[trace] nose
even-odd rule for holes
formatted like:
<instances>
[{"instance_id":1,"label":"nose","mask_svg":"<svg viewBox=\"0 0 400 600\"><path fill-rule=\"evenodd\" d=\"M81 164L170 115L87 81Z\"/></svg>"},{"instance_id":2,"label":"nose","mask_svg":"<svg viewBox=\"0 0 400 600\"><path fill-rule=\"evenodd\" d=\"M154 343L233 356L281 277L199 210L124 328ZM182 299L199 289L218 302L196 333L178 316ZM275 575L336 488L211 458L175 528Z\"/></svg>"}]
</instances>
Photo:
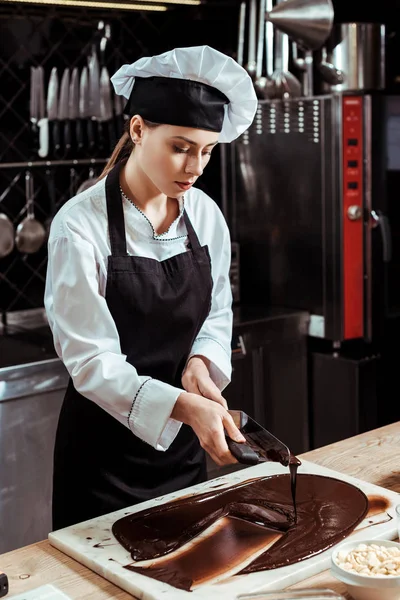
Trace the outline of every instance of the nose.
<instances>
[{"instance_id":1,"label":"nose","mask_svg":"<svg viewBox=\"0 0 400 600\"><path fill-rule=\"evenodd\" d=\"M202 163L202 159L200 155L196 156L192 156L188 157L186 164L185 171L185 173L191 174L196 176L199 177L203 172Z\"/></svg>"}]
</instances>

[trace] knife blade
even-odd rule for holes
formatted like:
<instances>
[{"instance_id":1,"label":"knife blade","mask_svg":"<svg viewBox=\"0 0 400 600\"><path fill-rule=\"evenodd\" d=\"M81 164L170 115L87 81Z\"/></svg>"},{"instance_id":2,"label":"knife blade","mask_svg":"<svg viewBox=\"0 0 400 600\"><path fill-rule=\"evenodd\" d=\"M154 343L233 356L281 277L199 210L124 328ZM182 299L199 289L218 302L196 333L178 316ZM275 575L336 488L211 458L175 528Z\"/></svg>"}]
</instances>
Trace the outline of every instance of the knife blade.
<instances>
[{"instance_id":1,"label":"knife blade","mask_svg":"<svg viewBox=\"0 0 400 600\"><path fill-rule=\"evenodd\" d=\"M38 106L38 116L39 138L39 147L38 154L42 159L48 155L49 145L49 133L48 120L46 115L44 83L44 70L42 66L37 67Z\"/></svg>"},{"instance_id":2,"label":"knife blade","mask_svg":"<svg viewBox=\"0 0 400 600\"><path fill-rule=\"evenodd\" d=\"M47 116L49 123L49 135L52 142L52 149L57 151L60 147L60 138L58 116L58 99L59 85L57 67L53 67L51 71L50 77L48 85L46 106L47 108Z\"/></svg>"},{"instance_id":3,"label":"knife blade","mask_svg":"<svg viewBox=\"0 0 400 600\"><path fill-rule=\"evenodd\" d=\"M73 144L73 126L76 122L79 112L79 72L76 66L72 71L69 88L68 107L68 120L69 126L65 132L67 139L69 135L69 142L71 149Z\"/></svg>"},{"instance_id":4,"label":"knife blade","mask_svg":"<svg viewBox=\"0 0 400 600\"><path fill-rule=\"evenodd\" d=\"M90 116L89 113L89 92L88 69L85 65L81 72L79 86L79 117L76 124L76 131L77 143L79 151L83 150L85 143L84 124ZM94 140L88 139L89 146L94 146Z\"/></svg>"},{"instance_id":5,"label":"knife blade","mask_svg":"<svg viewBox=\"0 0 400 600\"><path fill-rule=\"evenodd\" d=\"M88 71L89 77L89 104L90 116L96 119L100 117L100 83L99 64L95 46L93 46L91 55L89 57Z\"/></svg>"},{"instance_id":6,"label":"knife blade","mask_svg":"<svg viewBox=\"0 0 400 600\"><path fill-rule=\"evenodd\" d=\"M70 72L68 67L65 68L62 76L60 92L58 111L58 117L59 121L64 122L64 147L65 151L69 152L71 145L68 108L69 106L69 96L70 76Z\"/></svg>"},{"instance_id":7,"label":"knife blade","mask_svg":"<svg viewBox=\"0 0 400 600\"><path fill-rule=\"evenodd\" d=\"M100 79L100 109L101 113L100 122L107 122L109 148L110 150L114 148L116 144L116 139L113 118L111 95L111 89L109 73L107 68L104 65L101 70ZM104 134L104 130L100 133Z\"/></svg>"},{"instance_id":8,"label":"knife blade","mask_svg":"<svg viewBox=\"0 0 400 600\"><path fill-rule=\"evenodd\" d=\"M92 129L93 133L91 136L94 141L94 131L93 129L94 125L93 121L97 121L100 117L100 80L99 65L96 48L93 44L91 53L89 56L88 66L89 84L89 106L90 118L88 122L88 130ZM97 140L98 146L101 150L103 141L101 134ZM94 149L94 143L92 149Z\"/></svg>"},{"instance_id":9,"label":"knife blade","mask_svg":"<svg viewBox=\"0 0 400 600\"><path fill-rule=\"evenodd\" d=\"M288 447L271 433L242 411L230 410L229 412L234 420L235 424L244 436L248 443L237 443L227 437L228 448L238 461L247 464L256 464L267 461L278 462L285 466L289 464L291 453Z\"/></svg>"},{"instance_id":10,"label":"knife blade","mask_svg":"<svg viewBox=\"0 0 400 600\"><path fill-rule=\"evenodd\" d=\"M30 72L30 98L29 105L30 117L33 151L38 152L39 143L38 134L38 108L37 85L37 69L31 65Z\"/></svg>"}]
</instances>

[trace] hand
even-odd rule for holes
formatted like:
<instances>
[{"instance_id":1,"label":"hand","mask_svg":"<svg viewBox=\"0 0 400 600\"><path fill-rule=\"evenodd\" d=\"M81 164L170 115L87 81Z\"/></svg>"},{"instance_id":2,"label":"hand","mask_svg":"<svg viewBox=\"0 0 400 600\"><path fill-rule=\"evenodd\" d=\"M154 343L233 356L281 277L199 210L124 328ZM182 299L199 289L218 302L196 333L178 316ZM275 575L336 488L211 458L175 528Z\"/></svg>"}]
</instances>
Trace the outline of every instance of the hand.
<instances>
[{"instance_id":1,"label":"hand","mask_svg":"<svg viewBox=\"0 0 400 600\"><path fill-rule=\"evenodd\" d=\"M221 466L236 463L238 462L230 452L225 437L225 431L230 438L240 443L246 441L244 437L234 423L233 419L229 413L221 404L194 393L182 392L179 396L171 413L171 417L191 426L198 438L203 449L209 454L216 464Z\"/></svg>"},{"instance_id":2,"label":"hand","mask_svg":"<svg viewBox=\"0 0 400 600\"><path fill-rule=\"evenodd\" d=\"M210 361L205 357L198 356L194 356L189 359L182 377L182 384L184 389L189 392L202 396L220 404L226 409L228 408L226 400L223 397L220 390L212 380L209 374L209 365Z\"/></svg>"}]
</instances>

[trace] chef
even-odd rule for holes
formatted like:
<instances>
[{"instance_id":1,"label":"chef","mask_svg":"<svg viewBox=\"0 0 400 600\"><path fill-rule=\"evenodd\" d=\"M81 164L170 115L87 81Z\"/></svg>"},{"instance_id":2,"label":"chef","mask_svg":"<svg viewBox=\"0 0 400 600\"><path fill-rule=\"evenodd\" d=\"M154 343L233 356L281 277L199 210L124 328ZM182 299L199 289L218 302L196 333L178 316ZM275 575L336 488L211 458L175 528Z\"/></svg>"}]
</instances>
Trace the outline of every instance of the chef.
<instances>
[{"instance_id":1,"label":"chef","mask_svg":"<svg viewBox=\"0 0 400 600\"><path fill-rule=\"evenodd\" d=\"M207 46L176 49L122 66L111 79L116 93L126 98L127 128L97 183L68 201L54 218L49 238L45 305L57 352L71 376L60 415L55 444L53 488L53 529L61 528L202 482L206 479L205 450L219 466L236 462L227 447L225 434L239 442L245 441L230 416L222 392L230 381L232 314L229 276L230 240L228 228L216 203L193 185L202 174L217 143L231 142L247 129L254 119L257 101L250 76L232 59Z\"/></svg>"}]
</instances>

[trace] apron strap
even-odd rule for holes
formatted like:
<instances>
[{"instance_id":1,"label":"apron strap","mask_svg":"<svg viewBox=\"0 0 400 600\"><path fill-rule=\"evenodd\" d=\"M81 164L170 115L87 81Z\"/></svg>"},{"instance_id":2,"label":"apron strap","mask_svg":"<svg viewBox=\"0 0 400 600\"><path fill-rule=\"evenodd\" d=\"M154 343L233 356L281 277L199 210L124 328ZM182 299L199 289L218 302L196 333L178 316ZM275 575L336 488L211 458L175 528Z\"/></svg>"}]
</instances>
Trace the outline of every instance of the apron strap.
<instances>
[{"instance_id":1,"label":"apron strap","mask_svg":"<svg viewBox=\"0 0 400 600\"><path fill-rule=\"evenodd\" d=\"M184 213L183 214L186 227L190 246L192 250L197 250L201 248L201 246L197 235L195 231L187 214L186 209L184 209Z\"/></svg>"},{"instance_id":2,"label":"apron strap","mask_svg":"<svg viewBox=\"0 0 400 600\"><path fill-rule=\"evenodd\" d=\"M119 176L125 161L119 161L107 175L105 184L106 190L106 199L109 233L112 256L127 256L127 251L125 228L125 222L123 208L123 204L120 193Z\"/></svg>"}]
</instances>

